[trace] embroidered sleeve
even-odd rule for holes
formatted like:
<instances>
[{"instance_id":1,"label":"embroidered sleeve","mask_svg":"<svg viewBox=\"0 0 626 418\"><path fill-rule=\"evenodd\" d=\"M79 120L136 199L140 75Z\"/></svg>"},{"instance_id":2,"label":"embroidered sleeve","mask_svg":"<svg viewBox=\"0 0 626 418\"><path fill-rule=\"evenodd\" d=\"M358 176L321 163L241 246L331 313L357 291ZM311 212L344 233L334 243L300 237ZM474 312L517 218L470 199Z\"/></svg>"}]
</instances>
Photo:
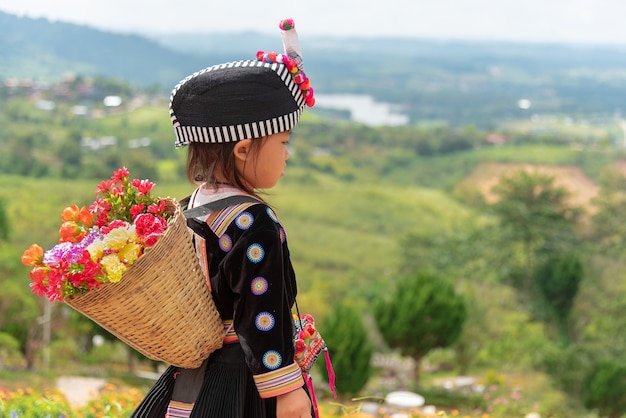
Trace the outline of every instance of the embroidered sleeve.
<instances>
[{"instance_id":1,"label":"embroidered sleeve","mask_svg":"<svg viewBox=\"0 0 626 418\"><path fill-rule=\"evenodd\" d=\"M253 376L256 385L261 397L264 398L274 397L280 395L290 392L303 386L304 382L301 370L296 362L294 362L287 366L270 372Z\"/></svg>"},{"instance_id":2,"label":"embroidered sleeve","mask_svg":"<svg viewBox=\"0 0 626 418\"><path fill-rule=\"evenodd\" d=\"M230 230L233 236L232 245L224 271L230 273L230 287L235 296L233 316L235 329L261 396L270 397L289 392L302 386L304 382L294 357L293 337L294 333L291 306L295 297L295 284L288 253L284 231L270 208L264 205L255 205L237 216Z\"/></svg>"}]
</instances>

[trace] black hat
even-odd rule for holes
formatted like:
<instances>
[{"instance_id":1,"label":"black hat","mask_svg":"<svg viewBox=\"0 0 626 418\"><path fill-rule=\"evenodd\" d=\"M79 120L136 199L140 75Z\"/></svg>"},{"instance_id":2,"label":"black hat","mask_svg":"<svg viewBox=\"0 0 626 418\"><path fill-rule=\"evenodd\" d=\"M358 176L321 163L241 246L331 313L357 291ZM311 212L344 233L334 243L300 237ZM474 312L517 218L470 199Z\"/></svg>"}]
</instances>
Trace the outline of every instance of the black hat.
<instances>
[{"instance_id":1,"label":"black hat","mask_svg":"<svg viewBox=\"0 0 626 418\"><path fill-rule=\"evenodd\" d=\"M291 54L257 53L257 60L246 60L221 64L209 67L195 73L182 80L173 90L170 102L170 116L175 130L177 147L186 145L191 142L212 143L229 142L262 137L293 129L297 124L305 105L312 106L314 102L312 89L309 81L302 71L302 61L298 51L296 57L286 43L285 48ZM296 32L292 20L281 21L281 29L289 31L292 38Z\"/></svg>"}]
</instances>

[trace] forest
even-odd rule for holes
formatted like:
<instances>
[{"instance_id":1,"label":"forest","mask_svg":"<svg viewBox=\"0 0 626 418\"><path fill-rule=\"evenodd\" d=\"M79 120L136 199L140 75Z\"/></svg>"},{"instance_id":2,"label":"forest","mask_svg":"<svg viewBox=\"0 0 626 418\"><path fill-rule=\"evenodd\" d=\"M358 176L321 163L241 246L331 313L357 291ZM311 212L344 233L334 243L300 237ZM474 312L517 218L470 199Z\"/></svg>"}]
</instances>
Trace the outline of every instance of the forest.
<instances>
[{"instance_id":1,"label":"forest","mask_svg":"<svg viewBox=\"0 0 626 418\"><path fill-rule=\"evenodd\" d=\"M285 225L298 278L300 311L313 314L332 354L340 399L330 397L323 366L314 372L325 416L385 416L381 400L392 390L413 390L447 416L523 417L532 412L544 417L620 417L626 415L626 363L623 359L626 300L625 218L626 156L623 111L625 56L613 48L401 40L316 40L312 42L306 68L318 92L365 94L400 107L410 117L407 126L368 126L352 122L348 113L315 108L306 112L290 139L291 155L284 180L264 195ZM0 57L12 65L0 67L0 279L0 415L33 409L55 416L72 416L64 400L58 400L54 381L67 373L104 378L111 384L75 416L127 415L164 365L135 353L96 324L61 303L48 304L30 291L29 269L20 262L23 252L34 242L48 249L58 241L61 214L66 206L91 204L97 184L125 166L135 178L155 181L155 194L181 199L192 191L184 174L185 152L174 148L166 88L187 74L188 67L169 64L182 61L189 66L244 53L250 34L231 40L228 51L218 34L203 46L184 39L152 40L102 33L73 25L18 19L0 12L0 22L12 28L0 37ZM59 48L82 40L120 46L90 54L70 54L86 48ZM137 61L154 65L160 60L167 62L161 71L147 72ZM49 35L41 38L22 36L35 28ZM104 97L119 97L121 105L107 105ZM148 53L135 61L133 47ZM21 55L25 49L55 53ZM364 415L373 403L376 412ZM526 98L532 106L518 106Z\"/></svg>"}]
</instances>

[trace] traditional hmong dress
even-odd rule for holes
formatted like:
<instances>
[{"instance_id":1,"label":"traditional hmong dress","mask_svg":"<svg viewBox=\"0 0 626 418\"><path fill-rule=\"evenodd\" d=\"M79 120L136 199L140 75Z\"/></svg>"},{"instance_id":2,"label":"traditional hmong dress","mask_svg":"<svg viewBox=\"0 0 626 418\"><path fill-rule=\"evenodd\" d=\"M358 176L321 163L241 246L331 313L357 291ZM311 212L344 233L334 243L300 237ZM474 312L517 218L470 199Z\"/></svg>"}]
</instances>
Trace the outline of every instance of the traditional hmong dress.
<instances>
[{"instance_id":1,"label":"traditional hmong dress","mask_svg":"<svg viewBox=\"0 0 626 418\"><path fill-rule=\"evenodd\" d=\"M168 368L148 393L132 416L143 418L186 417L247 418L276 417L276 396L292 391L305 385L300 369L294 359L292 307L296 296L296 281L289 255L285 232L272 209L264 203L244 203L214 212L206 217L188 221L188 225L196 232L196 248L210 283L214 301L228 331L223 348L211 354L199 369L183 370L173 367ZM200 188L193 195L189 206L194 207L241 192L235 189L220 189L216 191Z\"/></svg>"}]
</instances>

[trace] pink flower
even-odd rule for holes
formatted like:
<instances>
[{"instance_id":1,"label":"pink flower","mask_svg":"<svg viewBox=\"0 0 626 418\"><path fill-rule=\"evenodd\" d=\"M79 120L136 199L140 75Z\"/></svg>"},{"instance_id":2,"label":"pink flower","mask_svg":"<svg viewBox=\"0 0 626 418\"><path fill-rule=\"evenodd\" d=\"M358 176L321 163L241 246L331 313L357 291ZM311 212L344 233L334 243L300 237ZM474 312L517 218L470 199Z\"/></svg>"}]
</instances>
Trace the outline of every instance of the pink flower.
<instances>
[{"instance_id":1,"label":"pink flower","mask_svg":"<svg viewBox=\"0 0 626 418\"><path fill-rule=\"evenodd\" d=\"M129 223L118 219L111 221L107 226L101 228L101 232L106 235L107 234L114 229L122 227L126 228L130 226Z\"/></svg>"},{"instance_id":2,"label":"pink flower","mask_svg":"<svg viewBox=\"0 0 626 418\"><path fill-rule=\"evenodd\" d=\"M116 187L112 189L112 195L115 196L113 197L124 196L125 192L125 191L124 187Z\"/></svg>"},{"instance_id":3,"label":"pink flower","mask_svg":"<svg viewBox=\"0 0 626 418\"><path fill-rule=\"evenodd\" d=\"M149 234L144 237L143 236L143 241L146 247L150 247L156 244L156 243L161 235L162 234L156 233L151 233L153 234Z\"/></svg>"},{"instance_id":4,"label":"pink flower","mask_svg":"<svg viewBox=\"0 0 626 418\"><path fill-rule=\"evenodd\" d=\"M135 218L135 223L137 235L144 241L147 246L151 246L155 244L160 235L162 235L167 226L167 222L163 218L155 216L151 214L140 214Z\"/></svg>"}]
</instances>

